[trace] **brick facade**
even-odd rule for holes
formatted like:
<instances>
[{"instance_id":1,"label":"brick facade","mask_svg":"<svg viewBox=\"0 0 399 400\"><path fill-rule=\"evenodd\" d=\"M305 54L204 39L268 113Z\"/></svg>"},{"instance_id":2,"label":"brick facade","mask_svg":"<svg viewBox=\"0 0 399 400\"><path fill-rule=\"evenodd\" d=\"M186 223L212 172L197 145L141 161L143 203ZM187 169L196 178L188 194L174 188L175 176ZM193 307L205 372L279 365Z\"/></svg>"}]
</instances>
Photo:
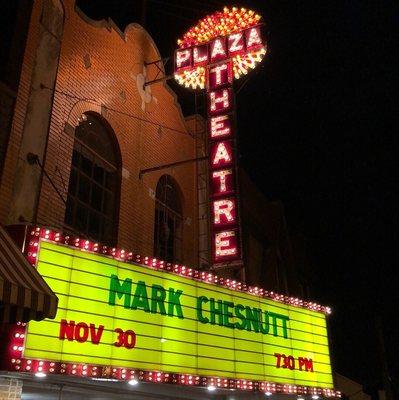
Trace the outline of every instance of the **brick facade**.
<instances>
[{"instance_id":1,"label":"brick facade","mask_svg":"<svg viewBox=\"0 0 399 400\"><path fill-rule=\"evenodd\" d=\"M155 45L148 33L139 25L131 24L122 32L110 21L92 21L75 8L74 0L65 0L63 4L65 12L60 55L57 72L44 164L44 168L65 200L67 194L75 129L82 114L89 111L102 115L112 128L119 145L122 161L122 176L119 221L118 246L148 255L153 255L153 234L155 205L153 194L160 176L164 174L170 174L177 183L182 193L183 214L183 262L193 266L197 266L197 244L196 171L193 163L146 174L139 178L140 170L146 168L196 157L196 140L188 129L174 94L165 83L156 83L143 92L144 74L150 79L156 73L154 66L145 68L144 64L161 58ZM18 222L10 218L9 211L15 188L15 174L27 111L30 84L35 66L35 55L38 50L38 38L44 0L34 3L11 131L8 150L4 165L0 194L0 222L4 224ZM37 223L62 229L66 207L47 178L42 177L37 213Z\"/></svg>"},{"instance_id":2,"label":"brick facade","mask_svg":"<svg viewBox=\"0 0 399 400\"><path fill-rule=\"evenodd\" d=\"M210 265L208 182L207 161L183 164L173 168L162 169L139 176L140 170L193 158L205 156L204 140L206 127L200 116L183 117L175 95L164 81L143 89L143 82L155 78L157 67L144 65L162 58L147 31L137 24L129 24L123 33L110 21L93 21L76 8L73 0L36 0L33 6L22 67L0 187L0 223L7 225L22 222L35 223L64 230L65 204L47 178L42 175L36 188L36 203L31 205L24 201L24 189L28 198L30 188L26 188L17 175L22 167L40 172L38 165L27 166L26 155L29 150L23 148L27 134L34 138L45 135L45 141L42 146L44 169L65 201L70 175L75 128L84 112L91 112L100 115L106 120L118 143L122 162L118 236L118 246L145 255L154 255L155 194L157 182L164 173L173 177L181 192L183 240L181 262L190 266L208 269ZM240 173L243 251L245 274L228 268L218 270L218 274L233 277L277 291L301 294L302 290L298 285L295 261L281 203L269 202L250 181L246 174ZM36 74L38 53L43 50L43 32L46 28L59 32L61 45L58 54L48 49L48 58L57 59L54 88L46 86L42 81L36 88L33 84ZM48 99L52 111L41 117L48 120L40 131L27 131L26 125L31 115L33 92L40 90L52 94ZM62 26L51 26L51 12L56 13L62 11ZM12 212L17 196L22 206ZM33 209L23 215L25 206Z\"/></svg>"},{"instance_id":3,"label":"brick facade","mask_svg":"<svg viewBox=\"0 0 399 400\"><path fill-rule=\"evenodd\" d=\"M21 74L14 109L14 114L12 119L11 128L9 135L7 153L6 151L1 179L0 196L0 222L4 224L9 222L8 219L9 209L12 199L15 172L19 155L25 118L26 114L35 55L38 41L39 27L39 20L42 6L41 2L37 2L33 8L29 26L25 52L21 70Z\"/></svg>"}]
</instances>

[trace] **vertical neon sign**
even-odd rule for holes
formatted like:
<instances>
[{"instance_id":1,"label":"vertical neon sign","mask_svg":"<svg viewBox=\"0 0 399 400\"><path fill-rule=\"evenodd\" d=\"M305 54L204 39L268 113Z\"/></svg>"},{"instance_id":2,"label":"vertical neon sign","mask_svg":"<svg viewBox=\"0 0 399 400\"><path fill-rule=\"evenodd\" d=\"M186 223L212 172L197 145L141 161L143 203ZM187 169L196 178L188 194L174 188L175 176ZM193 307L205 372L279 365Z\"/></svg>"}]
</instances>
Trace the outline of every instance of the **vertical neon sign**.
<instances>
[{"instance_id":1,"label":"vertical neon sign","mask_svg":"<svg viewBox=\"0 0 399 400\"><path fill-rule=\"evenodd\" d=\"M210 175L210 196L211 202L210 207L212 230L211 235L213 260L214 264L229 261L240 261L241 253L239 237L237 183L235 178L236 164L236 150L235 136L233 129L232 117L234 110L233 85L233 68L231 59L220 61L221 58L227 59L227 41L219 38L210 43L210 50L211 58L218 60L218 63L208 65L206 81L207 85L208 119L209 165Z\"/></svg>"},{"instance_id":2,"label":"vertical neon sign","mask_svg":"<svg viewBox=\"0 0 399 400\"><path fill-rule=\"evenodd\" d=\"M233 122L235 111L233 87L233 81L245 75L261 61L266 53L266 47L262 37L259 21L261 17L251 10L233 8L204 17L197 25L189 30L178 43L180 48L175 52L175 79L185 87L195 89L206 89L208 114L208 147L210 178L210 200L212 255L212 264L229 263L241 263L242 253L240 235L238 190L237 177L236 136Z\"/></svg>"}]
</instances>

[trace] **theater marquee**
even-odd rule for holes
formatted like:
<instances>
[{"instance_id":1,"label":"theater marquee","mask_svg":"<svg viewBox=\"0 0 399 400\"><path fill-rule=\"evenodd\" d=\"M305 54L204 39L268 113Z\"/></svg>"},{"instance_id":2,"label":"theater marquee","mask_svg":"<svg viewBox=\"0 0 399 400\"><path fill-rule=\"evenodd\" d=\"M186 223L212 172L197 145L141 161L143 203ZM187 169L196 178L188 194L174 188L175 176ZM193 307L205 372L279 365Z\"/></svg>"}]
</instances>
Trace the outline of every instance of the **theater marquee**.
<instances>
[{"instance_id":1,"label":"theater marquee","mask_svg":"<svg viewBox=\"0 0 399 400\"><path fill-rule=\"evenodd\" d=\"M114 249L103 248L84 240L72 240L59 234L39 229L31 233L29 257L59 299L58 311L55 319L29 323L26 327L17 326L10 350L10 366L13 370L123 379L134 379L150 381L278 392L289 392L328 395L334 395L326 325L327 308L278 295L184 267Z\"/></svg>"}]
</instances>

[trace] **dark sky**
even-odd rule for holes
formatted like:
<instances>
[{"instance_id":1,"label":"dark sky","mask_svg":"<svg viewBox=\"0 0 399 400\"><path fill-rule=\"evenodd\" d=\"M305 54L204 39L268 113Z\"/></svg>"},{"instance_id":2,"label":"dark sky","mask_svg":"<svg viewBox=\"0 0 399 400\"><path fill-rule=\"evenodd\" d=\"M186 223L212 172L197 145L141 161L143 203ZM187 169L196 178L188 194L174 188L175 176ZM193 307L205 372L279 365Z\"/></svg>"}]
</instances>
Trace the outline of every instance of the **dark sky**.
<instances>
[{"instance_id":1,"label":"dark sky","mask_svg":"<svg viewBox=\"0 0 399 400\"><path fill-rule=\"evenodd\" d=\"M263 16L268 34L269 53L261 68L255 72L241 89L238 98L240 161L268 198L281 200L284 204L290 229L307 237L309 255L313 271L312 284L313 297L320 302L332 306L331 326L335 367L337 371L363 384L373 392L381 382L374 317L379 314L382 321L391 376L398 391L399 385L399 367L396 359L399 352L399 333L396 327L399 315L398 242L399 165L398 160L399 143L396 120L398 112L398 64L395 58L399 41L399 3L361 0L270 0L266 1L243 1L237 5L251 7ZM177 38L206 14L224 8L221 1L179 0L147 0L147 29L154 39L163 57L172 56ZM78 5L92 18L111 17L122 30L129 22L141 22L141 0L97 1L77 1ZM171 84L177 91L185 112L192 112L193 94Z\"/></svg>"}]
</instances>

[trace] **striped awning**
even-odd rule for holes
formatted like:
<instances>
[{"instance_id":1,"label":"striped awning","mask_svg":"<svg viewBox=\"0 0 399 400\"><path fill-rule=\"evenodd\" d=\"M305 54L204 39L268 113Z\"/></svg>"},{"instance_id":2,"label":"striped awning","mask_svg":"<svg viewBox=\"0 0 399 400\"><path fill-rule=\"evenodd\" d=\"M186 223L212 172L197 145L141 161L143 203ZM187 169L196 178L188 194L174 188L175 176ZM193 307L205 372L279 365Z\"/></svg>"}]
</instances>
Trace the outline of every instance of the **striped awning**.
<instances>
[{"instance_id":1,"label":"striped awning","mask_svg":"<svg viewBox=\"0 0 399 400\"><path fill-rule=\"evenodd\" d=\"M45 318L54 318L56 314L58 299L47 284L34 267L30 265L4 228L0 226L0 323L12 323L17 321L26 322L30 320L41 320Z\"/></svg>"}]
</instances>

